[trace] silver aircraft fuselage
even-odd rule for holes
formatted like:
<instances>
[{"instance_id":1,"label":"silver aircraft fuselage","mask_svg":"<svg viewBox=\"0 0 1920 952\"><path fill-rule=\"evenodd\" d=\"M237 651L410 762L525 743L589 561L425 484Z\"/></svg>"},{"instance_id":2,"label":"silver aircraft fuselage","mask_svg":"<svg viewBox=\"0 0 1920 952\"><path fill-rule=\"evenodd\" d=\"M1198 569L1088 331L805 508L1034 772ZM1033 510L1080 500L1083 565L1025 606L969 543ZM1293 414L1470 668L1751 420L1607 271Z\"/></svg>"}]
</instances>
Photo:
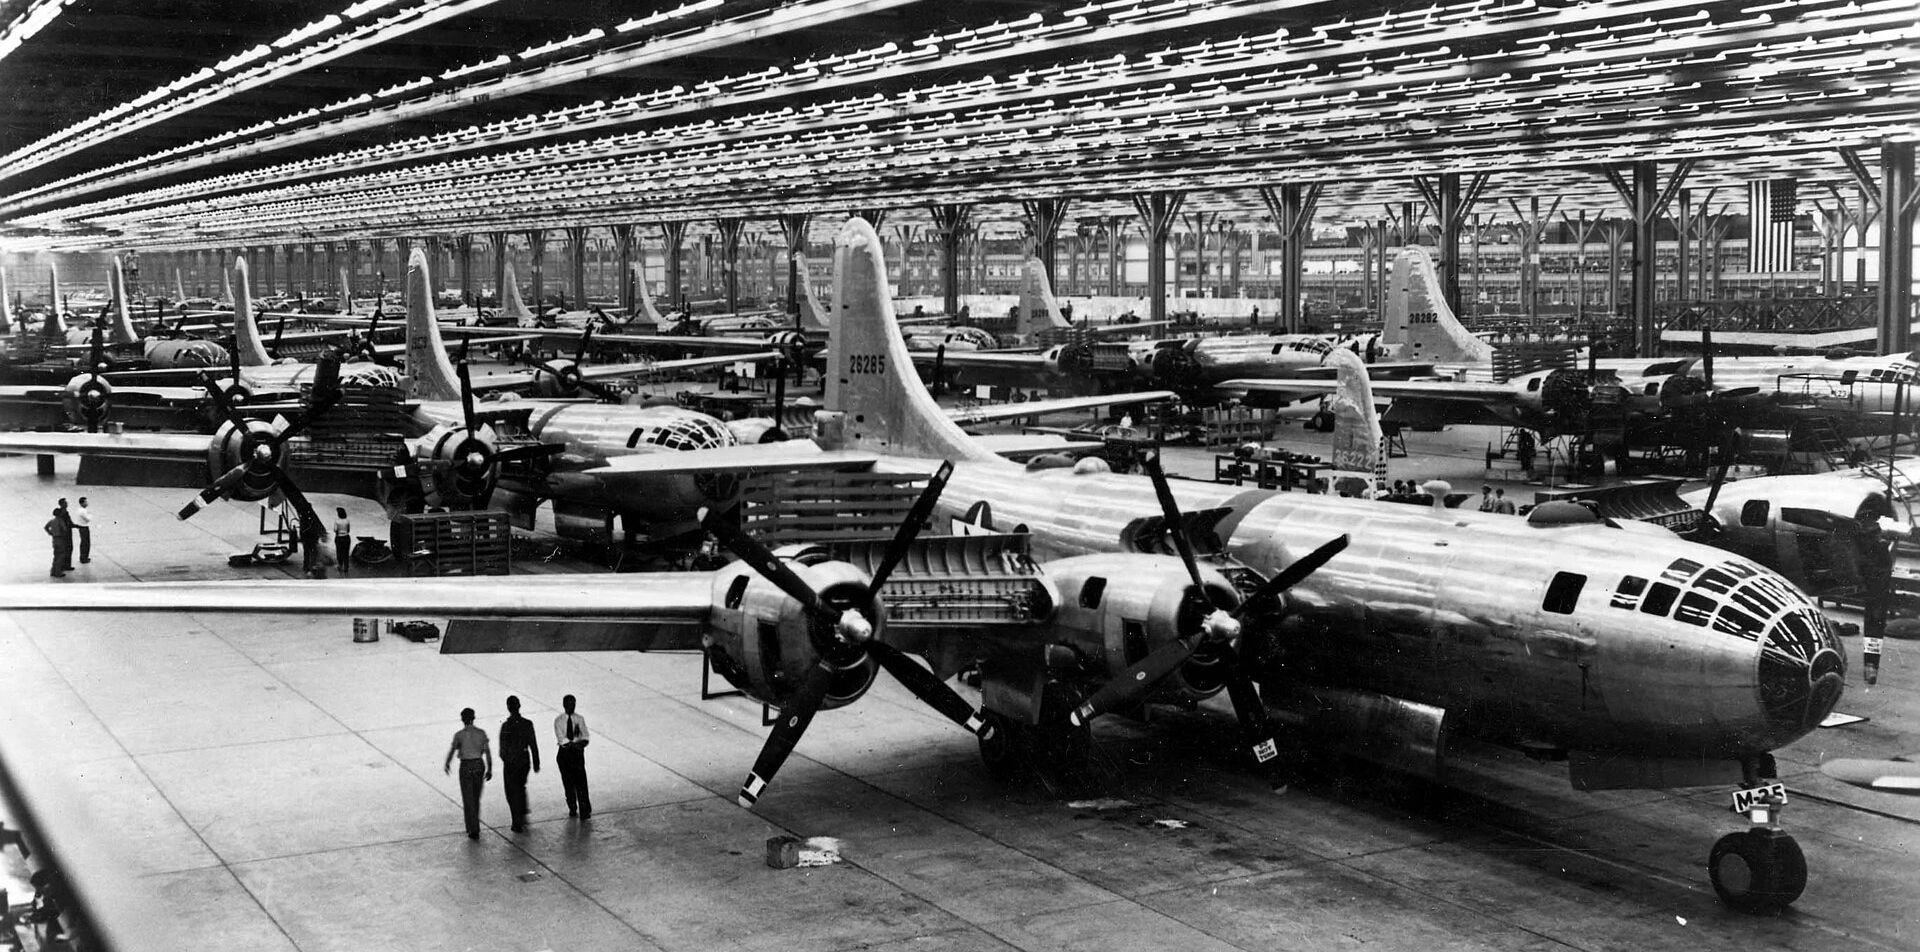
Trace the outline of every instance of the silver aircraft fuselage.
<instances>
[{"instance_id":1,"label":"silver aircraft fuselage","mask_svg":"<svg viewBox=\"0 0 1920 952\"><path fill-rule=\"evenodd\" d=\"M1225 553L1268 575L1336 536L1351 533L1351 546L1288 593L1289 609L1274 635L1277 664L1265 678L1377 692L1444 708L1454 728L1503 742L1658 756L1738 757L1775 749L1809 732L1833 709L1844 680L1844 657L1827 620L1809 599L1772 571L1718 549L1591 524L1539 526L1517 517L1174 481L1182 511L1226 510L1217 526ZM989 462L959 463L939 503L956 517L983 500L990 505L995 529L1031 532L1037 558L1128 550L1129 528L1159 509L1150 482L1137 477L1023 469Z\"/></svg>"}]
</instances>

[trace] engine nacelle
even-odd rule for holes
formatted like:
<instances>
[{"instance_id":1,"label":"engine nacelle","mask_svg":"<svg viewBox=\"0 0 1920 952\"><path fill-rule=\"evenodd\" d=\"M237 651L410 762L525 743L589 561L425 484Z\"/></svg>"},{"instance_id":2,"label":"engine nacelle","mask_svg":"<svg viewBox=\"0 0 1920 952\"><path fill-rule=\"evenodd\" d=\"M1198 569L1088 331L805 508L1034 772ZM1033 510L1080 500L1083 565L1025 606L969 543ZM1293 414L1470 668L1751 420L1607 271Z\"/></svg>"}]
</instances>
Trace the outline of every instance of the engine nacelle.
<instances>
[{"instance_id":1,"label":"engine nacelle","mask_svg":"<svg viewBox=\"0 0 1920 952\"><path fill-rule=\"evenodd\" d=\"M1377 693L1326 687L1275 686L1270 683L1262 687L1266 705L1305 732L1311 740L1396 771L1435 780L1443 779L1447 749L1446 709Z\"/></svg>"},{"instance_id":2,"label":"engine nacelle","mask_svg":"<svg viewBox=\"0 0 1920 952\"><path fill-rule=\"evenodd\" d=\"M1189 597L1192 582L1179 560L1157 555L1117 553L1074 557L1052 561L1046 564L1046 579L1059 590L1054 617L1058 641L1074 649L1095 681L1107 681L1155 650L1197 631L1211 608ZM1227 669L1224 660L1204 647L1160 685L1152 699L1168 703L1197 701L1213 696L1224 686ZM1200 571L1212 603L1230 608L1239 604L1239 594L1228 578L1204 564Z\"/></svg>"},{"instance_id":3,"label":"engine nacelle","mask_svg":"<svg viewBox=\"0 0 1920 952\"><path fill-rule=\"evenodd\" d=\"M581 378L578 365L571 359L559 358L542 363L534 378L533 389L539 396L549 398L571 398L579 396L581 389Z\"/></svg>"},{"instance_id":4,"label":"engine nacelle","mask_svg":"<svg viewBox=\"0 0 1920 952\"><path fill-rule=\"evenodd\" d=\"M252 459L276 432L272 424L259 419L246 419L246 432L236 429L231 421L222 422L212 438L207 451L208 473L210 482ZM256 479L251 475L234 486L228 493L228 498L245 502L259 501L271 495L276 488L270 480ZM274 465L284 468L287 462L288 447L282 442L273 452Z\"/></svg>"},{"instance_id":5,"label":"engine nacelle","mask_svg":"<svg viewBox=\"0 0 1920 952\"><path fill-rule=\"evenodd\" d=\"M82 425L97 426L104 420L110 407L113 389L110 383L104 378L94 374L78 374L68 381L62 392L62 404L69 421Z\"/></svg>"},{"instance_id":6,"label":"engine nacelle","mask_svg":"<svg viewBox=\"0 0 1920 952\"><path fill-rule=\"evenodd\" d=\"M750 698L778 708L787 704L810 670L823 659L820 645L831 643L832 631L820 630L821 621L810 616L798 602L743 563L735 563L714 574L712 583L713 613L706 648L713 669ZM831 561L817 548L785 547L778 554L794 556L788 567L830 603L838 596L865 590L867 575L848 563ZM877 665L863 652L828 652L827 661L836 672L821 709L845 706L865 694L875 680ZM862 612L872 625L874 638L884 637L884 606L877 604L872 612Z\"/></svg>"}]
</instances>

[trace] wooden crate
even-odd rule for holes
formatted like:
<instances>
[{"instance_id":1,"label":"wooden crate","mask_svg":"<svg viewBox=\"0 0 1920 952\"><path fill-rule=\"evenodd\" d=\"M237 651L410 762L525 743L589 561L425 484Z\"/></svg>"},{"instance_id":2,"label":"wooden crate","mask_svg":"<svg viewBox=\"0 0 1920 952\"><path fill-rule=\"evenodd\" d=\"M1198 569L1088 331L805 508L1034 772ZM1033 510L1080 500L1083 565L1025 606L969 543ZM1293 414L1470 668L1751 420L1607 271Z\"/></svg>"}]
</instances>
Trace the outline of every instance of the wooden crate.
<instances>
[{"instance_id":1,"label":"wooden crate","mask_svg":"<svg viewBox=\"0 0 1920 952\"><path fill-rule=\"evenodd\" d=\"M390 525L391 544L397 555L408 562L411 574L417 576L510 575L511 526L508 515L500 511L433 513L398 516Z\"/></svg>"}]
</instances>

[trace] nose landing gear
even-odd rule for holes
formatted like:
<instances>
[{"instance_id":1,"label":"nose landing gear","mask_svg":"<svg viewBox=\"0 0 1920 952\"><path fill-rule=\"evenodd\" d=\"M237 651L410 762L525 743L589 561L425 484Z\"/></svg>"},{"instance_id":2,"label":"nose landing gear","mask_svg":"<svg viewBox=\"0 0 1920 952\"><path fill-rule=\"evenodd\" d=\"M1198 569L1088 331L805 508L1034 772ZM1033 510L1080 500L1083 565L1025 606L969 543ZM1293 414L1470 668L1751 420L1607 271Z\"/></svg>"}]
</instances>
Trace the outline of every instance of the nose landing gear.
<instances>
[{"instance_id":1,"label":"nose landing gear","mask_svg":"<svg viewBox=\"0 0 1920 952\"><path fill-rule=\"evenodd\" d=\"M1717 841L1709 854L1708 871L1716 893L1728 905L1746 912L1774 912L1791 904L1804 892L1808 872L1805 856L1794 837L1778 829L1778 818L1787 801L1785 786L1772 778L1777 774L1770 754L1743 762L1743 784L1733 795L1733 812L1744 814L1752 825L1746 830L1729 834Z\"/></svg>"}]
</instances>

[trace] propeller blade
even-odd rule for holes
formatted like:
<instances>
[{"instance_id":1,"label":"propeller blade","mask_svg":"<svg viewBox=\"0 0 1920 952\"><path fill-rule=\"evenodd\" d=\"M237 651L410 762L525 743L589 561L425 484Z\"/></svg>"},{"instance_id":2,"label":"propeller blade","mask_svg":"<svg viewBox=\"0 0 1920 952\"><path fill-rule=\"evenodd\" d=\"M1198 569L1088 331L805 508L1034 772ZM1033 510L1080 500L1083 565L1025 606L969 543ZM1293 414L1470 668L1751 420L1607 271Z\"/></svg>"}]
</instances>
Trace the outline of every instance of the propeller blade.
<instances>
[{"instance_id":1,"label":"propeller blade","mask_svg":"<svg viewBox=\"0 0 1920 952\"><path fill-rule=\"evenodd\" d=\"M1163 512L1167 530L1195 588L1201 592L1205 590L1194 553L1181 525L1180 513L1169 484L1160 465L1158 450L1142 459L1142 466L1151 480Z\"/></svg>"},{"instance_id":2,"label":"propeller blade","mask_svg":"<svg viewBox=\"0 0 1920 952\"><path fill-rule=\"evenodd\" d=\"M946 682L893 646L876 639L866 643L867 650L878 664L918 698L955 723L982 737L991 737L992 729L979 712Z\"/></svg>"},{"instance_id":3,"label":"propeller blade","mask_svg":"<svg viewBox=\"0 0 1920 952\"><path fill-rule=\"evenodd\" d=\"M741 806L751 809L795 747L821 705L834 677L834 671L824 660L810 668L793 696L781 710L780 718L774 725L739 793L738 801Z\"/></svg>"},{"instance_id":4,"label":"propeller blade","mask_svg":"<svg viewBox=\"0 0 1920 952\"><path fill-rule=\"evenodd\" d=\"M890 542L868 585L869 601L881 589L898 563L905 555L921 528L922 523L929 517L952 472L952 463L943 461L942 465L932 476Z\"/></svg>"},{"instance_id":5,"label":"propeller blade","mask_svg":"<svg viewBox=\"0 0 1920 952\"><path fill-rule=\"evenodd\" d=\"M465 428L469 434L477 433L477 425L468 365L466 361L462 360L456 366L457 373L460 384L462 409Z\"/></svg>"},{"instance_id":6,"label":"propeller blade","mask_svg":"<svg viewBox=\"0 0 1920 952\"><path fill-rule=\"evenodd\" d=\"M1275 769L1278 765L1278 753L1273 730L1263 702L1254 683L1245 670L1243 658L1231 645L1223 644L1218 647L1223 653L1228 672L1227 689L1241 729L1243 740L1254 761L1267 773L1270 785L1278 786L1278 779Z\"/></svg>"},{"instance_id":7,"label":"propeller blade","mask_svg":"<svg viewBox=\"0 0 1920 952\"><path fill-rule=\"evenodd\" d=\"M1779 511L1779 518L1786 522L1831 533L1835 533L1852 529L1854 525L1853 520L1820 510L1792 507L1782 507Z\"/></svg>"},{"instance_id":8,"label":"propeller blade","mask_svg":"<svg viewBox=\"0 0 1920 952\"><path fill-rule=\"evenodd\" d=\"M714 535L722 544L787 594L797 600L811 612L823 614L829 611L816 592L759 541L744 531L733 514L737 508L724 513L713 511L702 521L703 528Z\"/></svg>"},{"instance_id":9,"label":"propeller blade","mask_svg":"<svg viewBox=\"0 0 1920 952\"><path fill-rule=\"evenodd\" d=\"M1702 358L1701 362L1704 381L1711 388L1713 384L1713 358L1714 352L1712 340L1712 330L1710 322L1702 325L1701 332Z\"/></svg>"},{"instance_id":10,"label":"propeller blade","mask_svg":"<svg viewBox=\"0 0 1920 952\"><path fill-rule=\"evenodd\" d=\"M772 432L778 434L776 439L782 441L787 439L785 427L786 392L786 357L781 357L775 366L774 427Z\"/></svg>"},{"instance_id":11,"label":"propeller blade","mask_svg":"<svg viewBox=\"0 0 1920 952\"><path fill-rule=\"evenodd\" d=\"M1316 571L1333 557L1345 549L1350 544L1350 535L1344 534L1333 539L1289 565L1262 584L1235 612L1236 619L1252 606L1266 601L1284 592Z\"/></svg>"},{"instance_id":12,"label":"propeller blade","mask_svg":"<svg viewBox=\"0 0 1920 952\"><path fill-rule=\"evenodd\" d=\"M1188 661L1198 647L1201 638L1197 634L1179 638L1155 650L1103 685L1070 714L1070 719L1075 725L1084 724L1096 716L1141 700L1163 679Z\"/></svg>"},{"instance_id":13,"label":"propeller blade","mask_svg":"<svg viewBox=\"0 0 1920 952\"><path fill-rule=\"evenodd\" d=\"M196 497L177 513L177 519L183 521L190 518L206 506L223 497L247 475L249 464L243 463L231 469L199 492Z\"/></svg>"},{"instance_id":14,"label":"propeller blade","mask_svg":"<svg viewBox=\"0 0 1920 952\"><path fill-rule=\"evenodd\" d=\"M594 325L590 320L584 327L578 341L574 358L574 364L579 365L584 364L592 335L594 331Z\"/></svg>"},{"instance_id":15,"label":"propeller blade","mask_svg":"<svg viewBox=\"0 0 1920 952\"><path fill-rule=\"evenodd\" d=\"M1703 516L1710 516L1737 452L1736 445L1738 438L1738 430L1730 430L1726 440L1719 446L1720 456L1717 468L1710 483L1709 492L1702 510Z\"/></svg>"}]
</instances>

